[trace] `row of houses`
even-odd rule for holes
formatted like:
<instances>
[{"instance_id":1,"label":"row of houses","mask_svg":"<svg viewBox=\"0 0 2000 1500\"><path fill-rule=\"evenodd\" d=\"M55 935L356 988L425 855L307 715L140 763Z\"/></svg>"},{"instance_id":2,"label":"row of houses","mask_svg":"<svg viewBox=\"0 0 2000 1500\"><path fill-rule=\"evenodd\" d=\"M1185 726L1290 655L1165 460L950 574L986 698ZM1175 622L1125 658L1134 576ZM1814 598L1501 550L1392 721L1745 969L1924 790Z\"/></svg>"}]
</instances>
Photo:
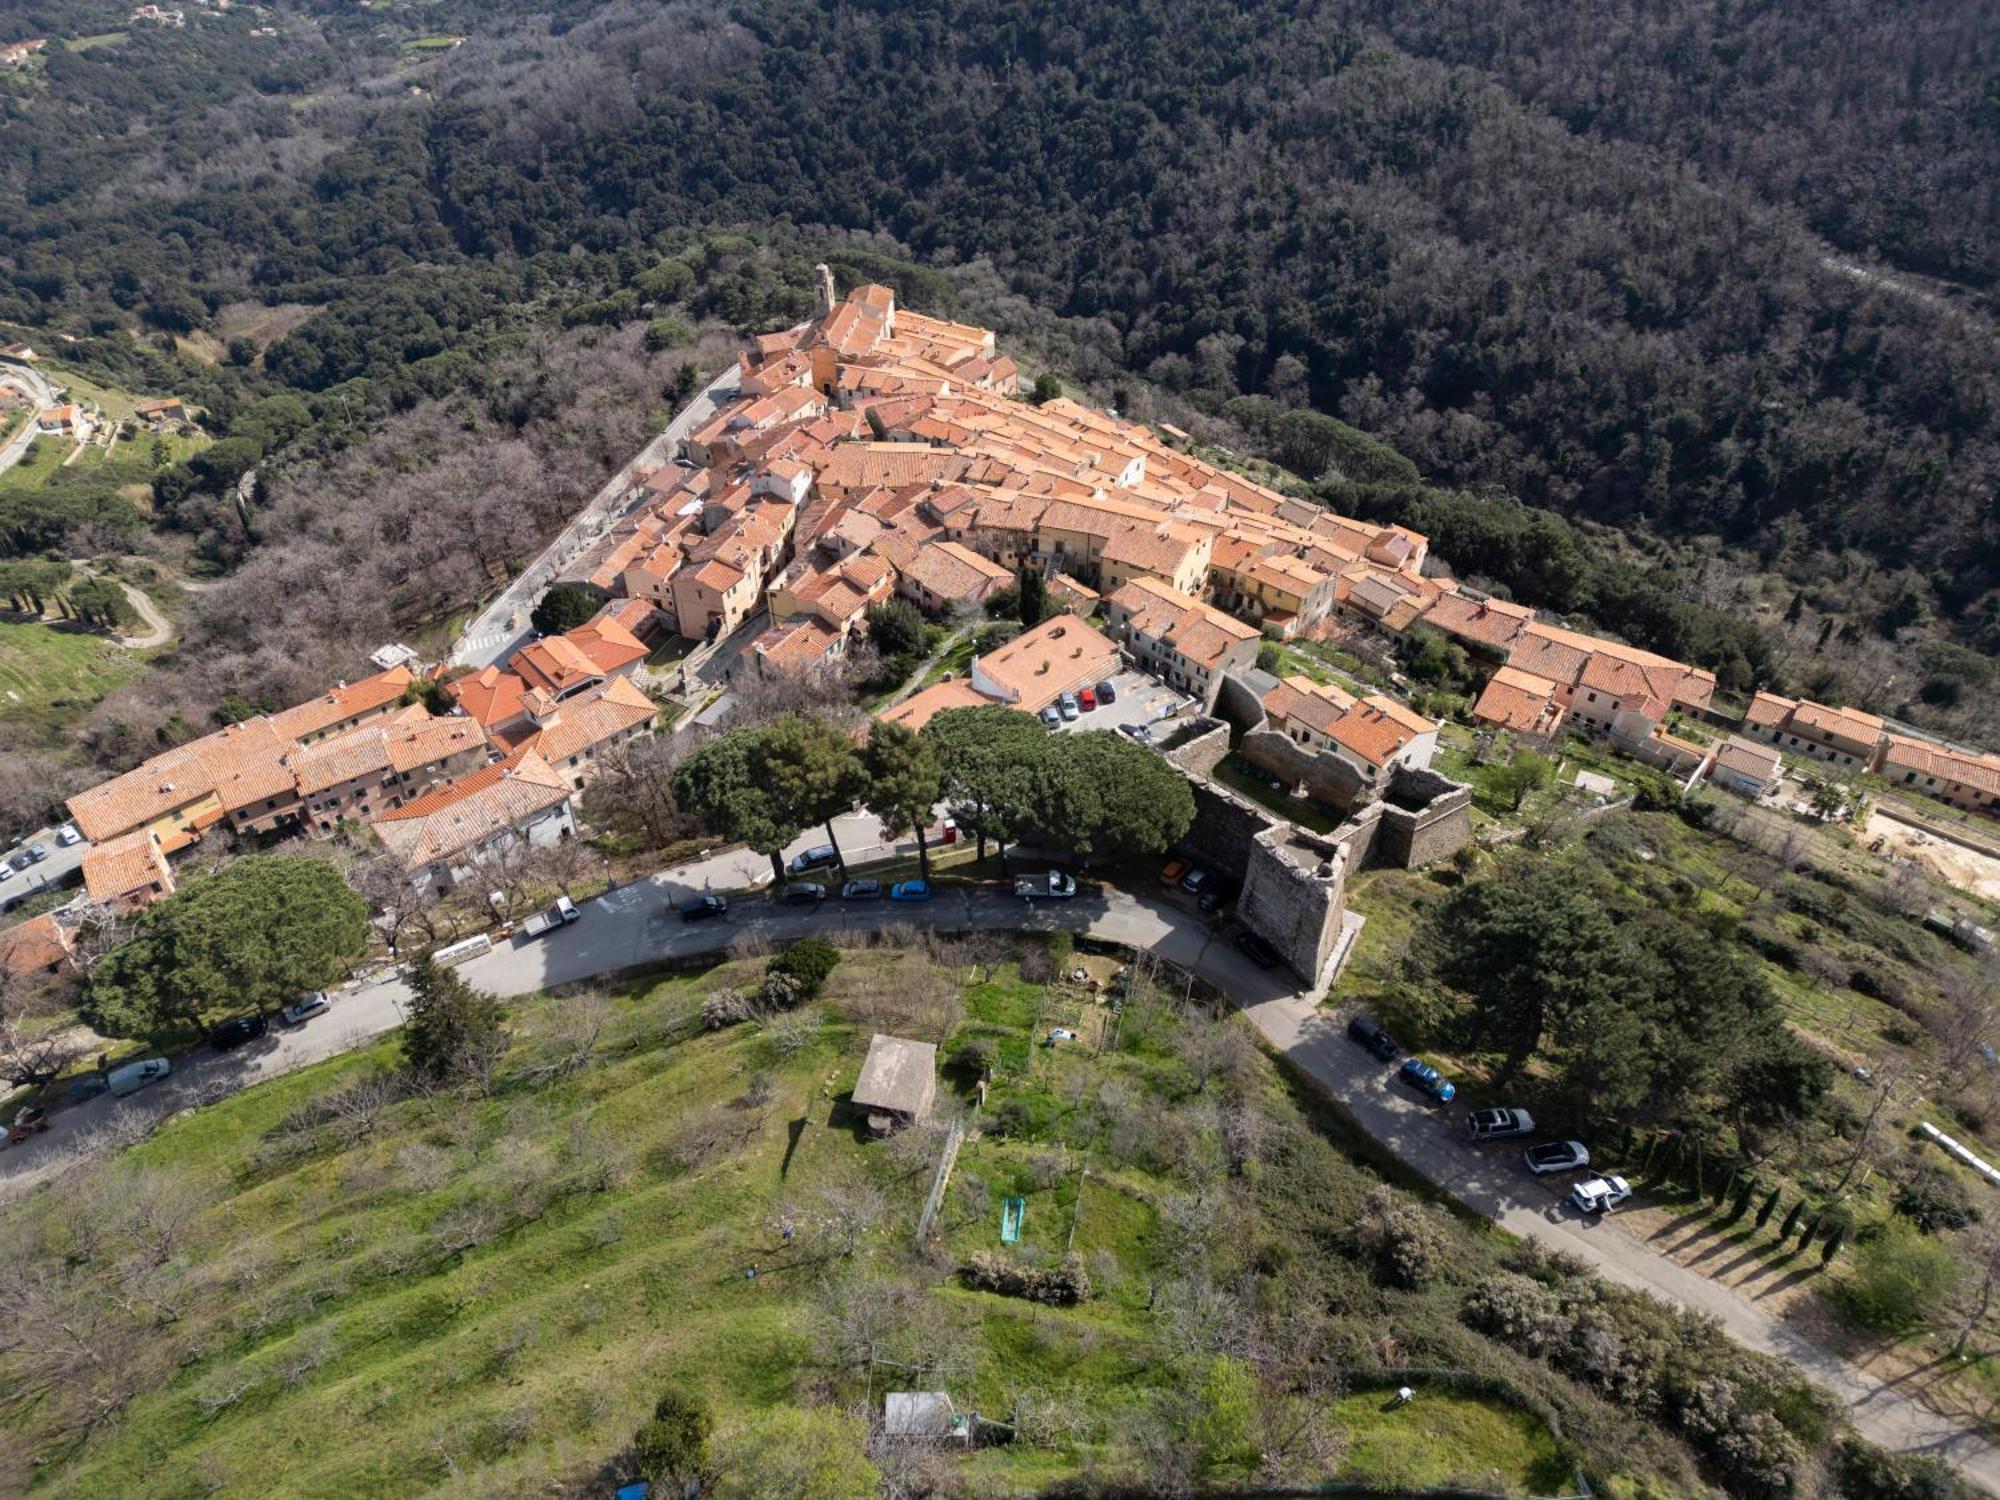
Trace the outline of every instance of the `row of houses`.
<instances>
[{"instance_id":1,"label":"row of houses","mask_svg":"<svg viewBox=\"0 0 2000 1500\"><path fill-rule=\"evenodd\" d=\"M329 836L346 823L369 825L421 886L445 886L463 878L498 847L521 838L538 845L570 836L576 826L571 801L610 753L651 731L657 707L630 679L648 650L623 620L633 609L615 606L569 634L536 641L518 654L506 672L493 667L446 683L454 711L435 715L414 692L419 678L403 663L280 712L247 719L176 747L69 799L71 819L92 846L82 865L86 891L93 901L124 909L138 908L174 890L171 857L221 828L240 837Z\"/></svg>"},{"instance_id":2,"label":"row of houses","mask_svg":"<svg viewBox=\"0 0 2000 1500\"><path fill-rule=\"evenodd\" d=\"M1752 699L1741 724L1742 733L1766 744L1844 769L1875 775L1896 786L1930 796L1964 810L2000 817L2000 756L1963 750L1943 743L1890 730L1882 717L1852 708L1834 707L1759 691Z\"/></svg>"}]
</instances>

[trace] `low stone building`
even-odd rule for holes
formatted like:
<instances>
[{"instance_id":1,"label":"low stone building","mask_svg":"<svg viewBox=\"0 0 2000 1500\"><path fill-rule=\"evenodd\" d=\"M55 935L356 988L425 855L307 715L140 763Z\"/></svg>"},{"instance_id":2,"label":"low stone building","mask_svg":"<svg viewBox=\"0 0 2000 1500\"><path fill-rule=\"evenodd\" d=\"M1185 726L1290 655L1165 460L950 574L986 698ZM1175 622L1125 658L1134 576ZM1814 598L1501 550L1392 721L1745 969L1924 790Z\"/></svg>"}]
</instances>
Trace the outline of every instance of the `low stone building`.
<instances>
[{"instance_id":1,"label":"low stone building","mask_svg":"<svg viewBox=\"0 0 2000 1500\"><path fill-rule=\"evenodd\" d=\"M935 1045L881 1034L874 1035L850 1099L856 1108L866 1112L870 1129L880 1135L919 1122L929 1114L935 1099Z\"/></svg>"}]
</instances>

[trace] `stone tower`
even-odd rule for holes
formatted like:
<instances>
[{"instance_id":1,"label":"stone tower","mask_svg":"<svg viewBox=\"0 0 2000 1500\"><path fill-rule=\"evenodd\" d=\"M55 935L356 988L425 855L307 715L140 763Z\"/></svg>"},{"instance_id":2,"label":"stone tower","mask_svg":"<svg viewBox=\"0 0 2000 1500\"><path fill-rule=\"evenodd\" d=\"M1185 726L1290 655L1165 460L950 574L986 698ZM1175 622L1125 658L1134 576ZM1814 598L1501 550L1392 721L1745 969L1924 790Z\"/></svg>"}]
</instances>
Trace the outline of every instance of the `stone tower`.
<instances>
[{"instance_id":1,"label":"stone tower","mask_svg":"<svg viewBox=\"0 0 2000 1500\"><path fill-rule=\"evenodd\" d=\"M835 304L835 291L833 275L828 265L821 263L815 266L814 271L817 316L823 318L831 312Z\"/></svg>"}]
</instances>

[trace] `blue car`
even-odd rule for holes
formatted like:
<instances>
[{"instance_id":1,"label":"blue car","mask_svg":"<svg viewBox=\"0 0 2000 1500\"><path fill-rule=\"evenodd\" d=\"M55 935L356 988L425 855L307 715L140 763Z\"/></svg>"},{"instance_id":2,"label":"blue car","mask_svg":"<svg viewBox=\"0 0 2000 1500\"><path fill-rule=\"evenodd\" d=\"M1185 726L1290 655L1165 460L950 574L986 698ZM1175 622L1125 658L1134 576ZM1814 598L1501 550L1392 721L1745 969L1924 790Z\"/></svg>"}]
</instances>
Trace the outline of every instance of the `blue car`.
<instances>
[{"instance_id":1,"label":"blue car","mask_svg":"<svg viewBox=\"0 0 2000 1500\"><path fill-rule=\"evenodd\" d=\"M893 901L902 901L917 902L931 900L931 891L927 881L919 879L897 883L891 886L888 897Z\"/></svg>"},{"instance_id":2,"label":"blue car","mask_svg":"<svg viewBox=\"0 0 2000 1500\"><path fill-rule=\"evenodd\" d=\"M1436 1068L1419 1059L1412 1058L1405 1061L1399 1069L1399 1077L1422 1093L1440 1103L1449 1103L1455 1096L1455 1086L1441 1075Z\"/></svg>"}]
</instances>

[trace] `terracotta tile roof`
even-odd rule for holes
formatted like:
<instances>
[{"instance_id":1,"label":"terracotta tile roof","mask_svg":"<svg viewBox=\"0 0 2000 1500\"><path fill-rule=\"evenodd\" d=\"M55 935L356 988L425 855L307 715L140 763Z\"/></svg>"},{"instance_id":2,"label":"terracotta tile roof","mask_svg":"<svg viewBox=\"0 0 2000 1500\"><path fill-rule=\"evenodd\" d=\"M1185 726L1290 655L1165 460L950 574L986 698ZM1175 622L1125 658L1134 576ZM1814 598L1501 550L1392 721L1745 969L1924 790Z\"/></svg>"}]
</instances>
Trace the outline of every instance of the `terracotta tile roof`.
<instances>
[{"instance_id":1,"label":"terracotta tile roof","mask_svg":"<svg viewBox=\"0 0 2000 1500\"><path fill-rule=\"evenodd\" d=\"M1104 548L1101 561L1138 568L1170 578L1187 565L1191 558L1201 550L1202 535L1191 528L1170 522L1163 522L1153 526L1132 526L1113 535Z\"/></svg>"},{"instance_id":2,"label":"terracotta tile roof","mask_svg":"<svg viewBox=\"0 0 2000 1500\"><path fill-rule=\"evenodd\" d=\"M1532 617L1532 611L1522 606L1495 599L1479 600L1454 592L1439 595L1422 617L1422 622L1445 633L1494 649L1504 650L1510 647Z\"/></svg>"},{"instance_id":3,"label":"terracotta tile roof","mask_svg":"<svg viewBox=\"0 0 2000 1500\"><path fill-rule=\"evenodd\" d=\"M1715 763L1720 768L1767 783L1777 775L1782 759L1776 748L1733 735L1726 738L1716 752Z\"/></svg>"},{"instance_id":4,"label":"terracotta tile roof","mask_svg":"<svg viewBox=\"0 0 2000 1500\"><path fill-rule=\"evenodd\" d=\"M89 900L102 904L113 904L156 883L169 893L173 888L172 877L158 838L149 830L142 829L94 846L83 860L83 877Z\"/></svg>"},{"instance_id":5,"label":"terracotta tile roof","mask_svg":"<svg viewBox=\"0 0 2000 1500\"><path fill-rule=\"evenodd\" d=\"M531 749L554 766L606 742L622 736L651 721L658 713L657 705L627 678L610 679L603 687L564 702L546 722L515 747L516 751Z\"/></svg>"},{"instance_id":6,"label":"terracotta tile roof","mask_svg":"<svg viewBox=\"0 0 2000 1500\"><path fill-rule=\"evenodd\" d=\"M290 791L290 777L282 762L291 745L275 731L272 719L259 718L226 728L153 757L135 769L71 797L67 805L77 826L91 841L101 843L213 796L228 810Z\"/></svg>"},{"instance_id":7,"label":"terracotta tile roof","mask_svg":"<svg viewBox=\"0 0 2000 1500\"><path fill-rule=\"evenodd\" d=\"M18 979L76 971L72 930L63 923L55 912L46 912L0 932L0 970Z\"/></svg>"},{"instance_id":8,"label":"terracotta tile roof","mask_svg":"<svg viewBox=\"0 0 2000 1500\"><path fill-rule=\"evenodd\" d=\"M1499 668L1485 686L1472 710L1474 718L1497 727L1529 734L1549 733L1559 712L1557 700L1558 684L1549 679L1509 665Z\"/></svg>"},{"instance_id":9,"label":"terracotta tile roof","mask_svg":"<svg viewBox=\"0 0 2000 1500\"><path fill-rule=\"evenodd\" d=\"M568 781L531 748L516 752L503 762L472 772L373 820L373 828L385 844L412 871L459 855L508 828L517 828L566 802L570 793Z\"/></svg>"},{"instance_id":10,"label":"terracotta tile roof","mask_svg":"<svg viewBox=\"0 0 2000 1500\"><path fill-rule=\"evenodd\" d=\"M1785 722L1791 713L1798 705L1798 701L1759 690L1754 696L1743 718L1743 724L1763 728L1773 728Z\"/></svg>"},{"instance_id":11,"label":"terracotta tile roof","mask_svg":"<svg viewBox=\"0 0 2000 1500\"><path fill-rule=\"evenodd\" d=\"M960 544L951 542L931 542L920 547L901 571L913 584L939 598L952 601L970 599L983 587L1004 588L1014 579L1011 571L982 557Z\"/></svg>"},{"instance_id":12,"label":"terracotta tile roof","mask_svg":"<svg viewBox=\"0 0 2000 1500\"><path fill-rule=\"evenodd\" d=\"M1874 746L1884 734L1884 722L1879 716L1848 708L1834 708L1809 701L1798 703L1789 718L1794 729L1806 730L1823 739L1836 739L1862 746Z\"/></svg>"},{"instance_id":13,"label":"terracotta tile roof","mask_svg":"<svg viewBox=\"0 0 2000 1500\"><path fill-rule=\"evenodd\" d=\"M1989 755L1975 756L1943 746L1899 735L1891 735L1884 758L1884 772L1910 772L1988 795L2000 795L2000 757Z\"/></svg>"},{"instance_id":14,"label":"terracotta tile roof","mask_svg":"<svg viewBox=\"0 0 2000 1500\"><path fill-rule=\"evenodd\" d=\"M447 691L464 712L479 723L490 728L520 716L524 709L523 701L526 685L520 677L489 664L476 673L447 682Z\"/></svg>"},{"instance_id":15,"label":"terracotta tile roof","mask_svg":"<svg viewBox=\"0 0 2000 1500\"><path fill-rule=\"evenodd\" d=\"M901 703L876 715L878 719L899 724L917 733L936 715L948 709L967 707L993 706L995 701L977 692L962 678L937 683L923 689Z\"/></svg>"},{"instance_id":16,"label":"terracotta tile roof","mask_svg":"<svg viewBox=\"0 0 2000 1500\"><path fill-rule=\"evenodd\" d=\"M522 648L512 659L513 668L527 685L558 695L598 679L604 674L592 659L570 637L558 635L537 640Z\"/></svg>"},{"instance_id":17,"label":"terracotta tile roof","mask_svg":"<svg viewBox=\"0 0 2000 1500\"><path fill-rule=\"evenodd\" d=\"M1112 675L1118 669L1119 655L1116 645L1072 615L1057 615L973 661L973 682L979 687L981 675L999 690L999 695L1016 706L1035 712L1067 691Z\"/></svg>"},{"instance_id":18,"label":"terracotta tile roof","mask_svg":"<svg viewBox=\"0 0 2000 1500\"><path fill-rule=\"evenodd\" d=\"M369 713L378 712L399 701L416 680L408 668L399 666L349 684L341 684L326 694L271 716L272 728L282 737L303 740Z\"/></svg>"},{"instance_id":19,"label":"terracotta tile roof","mask_svg":"<svg viewBox=\"0 0 2000 1500\"><path fill-rule=\"evenodd\" d=\"M1589 649L1554 637L1532 623L1514 642L1507 656L1507 665L1562 685L1573 685L1592 655Z\"/></svg>"},{"instance_id":20,"label":"terracotta tile roof","mask_svg":"<svg viewBox=\"0 0 2000 1500\"><path fill-rule=\"evenodd\" d=\"M1334 741L1373 766L1380 767L1418 735L1434 730L1438 726L1394 700L1381 695L1371 695L1336 722L1331 732Z\"/></svg>"},{"instance_id":21,"label":"terracotta tile roof","mask_svg":"<svg viewBox=\"0 0 2000 1500\"><path fill-rule=\"evenodd\" d=\"M1279 726L1294 723L1302 725L1324 736L1330 736L1334 726L1354 708L1356 700L1334 684L1317 684L1305 676L1295 675L1284 679L1263 698L1263 705L1268 717Z\"/></svg>"},{"instance_id":22,"label":"terracotta tile roof","mask_svg":"<svg viewBox=\"0 0 2000 1500\"><path fill-rule=\"evenodd\" d=\"M753 653L767 666L782 671L793 671L815 666L830 659L843 638L843 634L814 616L802 615L791 620L771 627L759 635L752 644Z\"/></svg>"}]
</instances>

